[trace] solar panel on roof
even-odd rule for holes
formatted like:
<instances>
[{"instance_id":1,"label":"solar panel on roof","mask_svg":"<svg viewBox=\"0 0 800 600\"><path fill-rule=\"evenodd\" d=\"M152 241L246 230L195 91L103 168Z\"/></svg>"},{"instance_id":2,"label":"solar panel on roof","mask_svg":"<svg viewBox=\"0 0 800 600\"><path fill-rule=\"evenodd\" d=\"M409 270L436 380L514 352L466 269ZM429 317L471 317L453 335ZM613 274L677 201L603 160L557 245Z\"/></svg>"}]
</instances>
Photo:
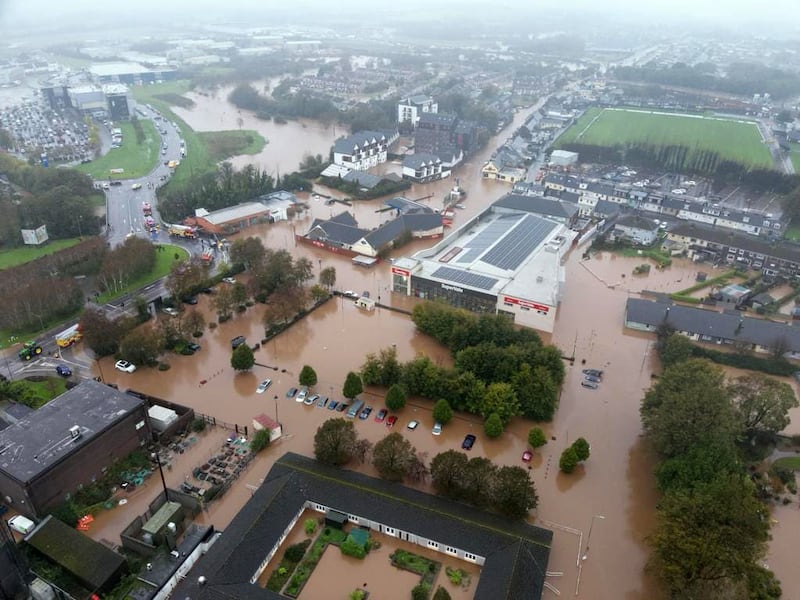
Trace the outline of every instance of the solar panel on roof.
<instances>
[{"instance_id":1,"label":"solar panel on roof","mask_svg":"<svg viewBox=\"0 0 800 600\"><path fill-rule=\"evenodd\" d=\"M478 258L484 251L495 243L509 230L522 219L522 215L511 215L499 218L491 223L482 231L471 240L464 245L469 250L455 261L461 263L467 263L472 262Z\"/></svg>"},{"instance_id":2,"label":"solar panel on roof","mask_svg":"<svg viewBox=\"0 0 800 600\"><path fill-rule=\"evenodd\" d=\"M431 275L434 277L477 288L486 290L490 290L498 281L498 279L486 276L468 272L448 267L440 267Z\"/></svg>"},{"instance_id":3,"label":"solar panel on roof","mask_svg":"<svg viewBox=\"0 0 800 600\"><path fill-rule=\"evenodd\" d=\"M513 270L523 263L535 248L539 246L558 225L554 222L531 215L527 215L524 219L482 257L482 261L502 269Z\"/></svg>"}]
</instances>

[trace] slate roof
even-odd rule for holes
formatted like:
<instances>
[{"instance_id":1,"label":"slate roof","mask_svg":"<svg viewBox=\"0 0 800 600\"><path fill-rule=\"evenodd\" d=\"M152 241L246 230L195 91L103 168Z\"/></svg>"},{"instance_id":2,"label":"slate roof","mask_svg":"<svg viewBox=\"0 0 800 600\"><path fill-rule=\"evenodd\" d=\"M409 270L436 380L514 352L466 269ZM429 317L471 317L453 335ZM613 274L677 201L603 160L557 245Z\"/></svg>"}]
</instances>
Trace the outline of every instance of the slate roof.
<instances>
[{"instance_id":1,"label":"slate roof","mask_svg":"<svg viewBox=\"0 0 800 600\"><path fill-rule=\"evenodd\" d=\"M800 327L759 319L747 317L740 314L722 313L717 311L634 298L628 298L626 305L626 323L644 324L654 328L665 322L676 330L723 340L740 341L768 348L772 347L779 340L785 340L789 351L800 352Z\"/></svg>"},{"instance_id":2,"label":"slate roof","mask_svg":"<svg viewBox=\"0 0 800 600\"><path fill-rule=\"evenodd\" d=\"M357 227L357 223L354 218L350 213L346 211L328 220L319 219L315 219L305 237L312 239L317 239L331 241L337 243L349 245L354 243L360 239L366 234L366 230L361 229Z\"/></svg>"},{"instance_id":3,"label":"slate roof","mask_svg":"<svg viewBox=\"0 0 800 600\"><path fill-rule=\"evenodd\" d=\"M558 199L540 196L531 196L515 194L511 193L504 196L497 201L493 203L493 206L512 209L545 216L570 220L576 215L579 209L577 205L565 202Z\"/></svg>"},{"instance_id":4,"label":"slate roof","mask_svg":"<svg viewBox=\"0 0 800 600\"><path fill-rule=\"evenodd\" d=\"M108 583L113 585L114 579L118 578L125 561L124 557L103 545L84 535L55 518L48 515L40 525L26 538L26 542L53 561L66 569L91 590L105 588Z\"/></svg>"},{"instance_id":5,"label":"slate roof","mask_svg":"<svg viewBox=\"0 0 800 600\"><path fill-rule=\"evenodd\" d=\"M399 237L405 232L428 231L442 226L442 219L441 215L428 211L424 212L414 212L406 213L395 219L389 221L365 236L365 239L374 249L379 250Z\"/></svg>"},{"instance_id":6,"label":"slate roof","mask_svg":"<svg viewBox=\"0 0 800 600\"><path fill-rule=\"evenodd\" d=\"M173 592L173 597L197 600L280 600L283 596L249 583L267 554L282 536L287 526L307 501L314 502L452 546L486 558L474 596L474 600L537 599L541 597L553 535L551 531L483 512L474 508L361 474L322 465L311 459L287 452L270 469L262 484L217 541ZM206 577L203 586L197 582L200 576Z\"/></svg>"},{"instance_id":7,"label":"slate roof","mask_svg":"<svg viewBox=\"0 0 800 600\"><path fill-rule=\"evenodd\" d=\"M351 155L359 149L375 141L385 140L386 136L382 132L370 130L357 132L347 137L336 140L334 147L334 152L349 155Z\"/></svg>"},{"instance_id":8,"label":"slate roof","mask_svg":"<svg viewBox=\"0 0 800 600\"><path fill-rule=\"evenodd\" d=\"M456 120L456 116L451 114L423 112L420 115L419 125L433 124L437 126L441 126L452 127Z\"/></svg>"},{"instance_id":9,"label":"slate roof","mask_svg":"<svg viewBox=\"0 0 800 600\"><path fill-rule=\"evenodd\" d=\"M627 227L634 229L638 229L650 232L658 230L658 225L653 221L637 215L625 215L619 219L616 223L617 226Z\"/></svg>"},{"instance_id":10,"label":"slate roof","mask_svg":"<svg viewBox=\"0 0 800 600\"><path fill-rule=\"evenodd\" d=\"M800 264L800 247L785 243L771 244L762 238L751 236L726 229L702 226L694 223L679 223L670 230L670 235L675 235L693 238L716 244L748 251L793 262Z\"/></svg>"},{"instance_id":11,"label":"slate roof","mask_svg":"<svg viewBox=\"0 0 800 600\"><path fill-rule=\"evenodd\" d=\"M593 214L597 216L607 217L619 213L622 207L617 203L610 201L600 199L596 204L593 209Z\"/></svg>"},{"instance_id":12,"label":"slate roof","mask_svg":"<svg viewBox=\"0 0 800 600\"><path fill-rule=\"evenodd\" d=\"M352 170L342 177L342 179L347 182L352 182L356 183L360 186L369 189L373 188L381 182L383 178L364 171Z\"/></svg>"},{"instance_id":13,"label":"slate roof","mask_svg":"<svg viewBox=\"0 0 800 600\"><path fill-rule=\"evenodd\" d=\"M404 157L403 163L403 167L411 168L415 169L432 164L441 163L441 159L436 155L425 153L418 154L408 155Z\"/></svg>"}]
</instances>

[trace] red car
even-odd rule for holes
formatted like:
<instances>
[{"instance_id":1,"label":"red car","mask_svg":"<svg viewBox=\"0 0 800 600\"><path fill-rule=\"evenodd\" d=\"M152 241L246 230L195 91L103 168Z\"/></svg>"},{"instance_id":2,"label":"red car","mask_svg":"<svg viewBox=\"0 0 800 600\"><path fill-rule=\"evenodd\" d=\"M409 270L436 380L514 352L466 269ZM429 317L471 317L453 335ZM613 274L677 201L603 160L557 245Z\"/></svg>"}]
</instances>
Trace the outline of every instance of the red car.
<instances>
[{"instance_id":1,"label":"red car","mask_svg":"<svg viewBox=\"0 0 800 600\"><path fill-rule=\"evenodd\" d=\"M388 411L385 409L381 409L377 414L374 420L379 423L384 421L387 415Z\"/></svg>"},{"instance_id":2,"label":"red car","mask_svg":"<svg viewBox=\"0 0 800 600\"><path fill-rule=\"evenodd\" d=\"M385 423L386 427L390 428L394 426L397 421L397 417L393 415L389 416Z\"/></svg>"},{"instance_id":3,"label":"red car","mask_svg":"<svg viewBox=\"0 0 800 600\"><path fill-rule=\"evenodd\" d=\"M522 456L522 461L526 462L530 462L532 458L532 452L529 450L525 450Z\"/></svg>"}]
</instances>

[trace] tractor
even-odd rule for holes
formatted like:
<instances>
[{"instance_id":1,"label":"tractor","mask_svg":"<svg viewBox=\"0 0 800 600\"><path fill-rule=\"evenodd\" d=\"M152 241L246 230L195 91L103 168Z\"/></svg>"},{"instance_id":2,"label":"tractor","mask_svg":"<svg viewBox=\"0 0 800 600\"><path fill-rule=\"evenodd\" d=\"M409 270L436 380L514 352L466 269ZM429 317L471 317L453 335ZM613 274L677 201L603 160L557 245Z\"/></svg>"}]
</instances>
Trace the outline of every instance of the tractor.
<instances>
[{"instance_id":1,"label":"tractor","mask_svg":"<svg viewBox=\"0 0 800 600\"><path fill-rule=\"evenodd\" d=\"M23 347L19 352L19 357L23 360L28 361L32 358L41 354L42 352L42 347L35 341L27 341L23 346Z\"/></svg>"}]
</instances>

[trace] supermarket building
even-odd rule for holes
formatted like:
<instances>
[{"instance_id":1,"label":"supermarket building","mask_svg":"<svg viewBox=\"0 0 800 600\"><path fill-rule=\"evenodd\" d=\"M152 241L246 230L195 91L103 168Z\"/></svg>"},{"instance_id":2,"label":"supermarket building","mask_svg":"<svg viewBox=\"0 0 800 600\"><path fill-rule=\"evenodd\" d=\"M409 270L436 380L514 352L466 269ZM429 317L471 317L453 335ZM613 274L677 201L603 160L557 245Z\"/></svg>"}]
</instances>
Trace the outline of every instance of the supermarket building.
<instances>
[{"instance_id":1,"label":"supermarket building","mask_svg":"<svg viewBox=\"0 0 800 600\"><path fill-rule=\"evenodd\" d=\"M514 210L492 205L433 247L395 261L391 267L393 291L420 298L445 301L451 305L478 313L498 313L510 316L516 324L546 332L554 331L557 309L563 294L565 282L564 260L577 234L565 225L537 214L524 208Z\"/></svg>"}]
</instances>

